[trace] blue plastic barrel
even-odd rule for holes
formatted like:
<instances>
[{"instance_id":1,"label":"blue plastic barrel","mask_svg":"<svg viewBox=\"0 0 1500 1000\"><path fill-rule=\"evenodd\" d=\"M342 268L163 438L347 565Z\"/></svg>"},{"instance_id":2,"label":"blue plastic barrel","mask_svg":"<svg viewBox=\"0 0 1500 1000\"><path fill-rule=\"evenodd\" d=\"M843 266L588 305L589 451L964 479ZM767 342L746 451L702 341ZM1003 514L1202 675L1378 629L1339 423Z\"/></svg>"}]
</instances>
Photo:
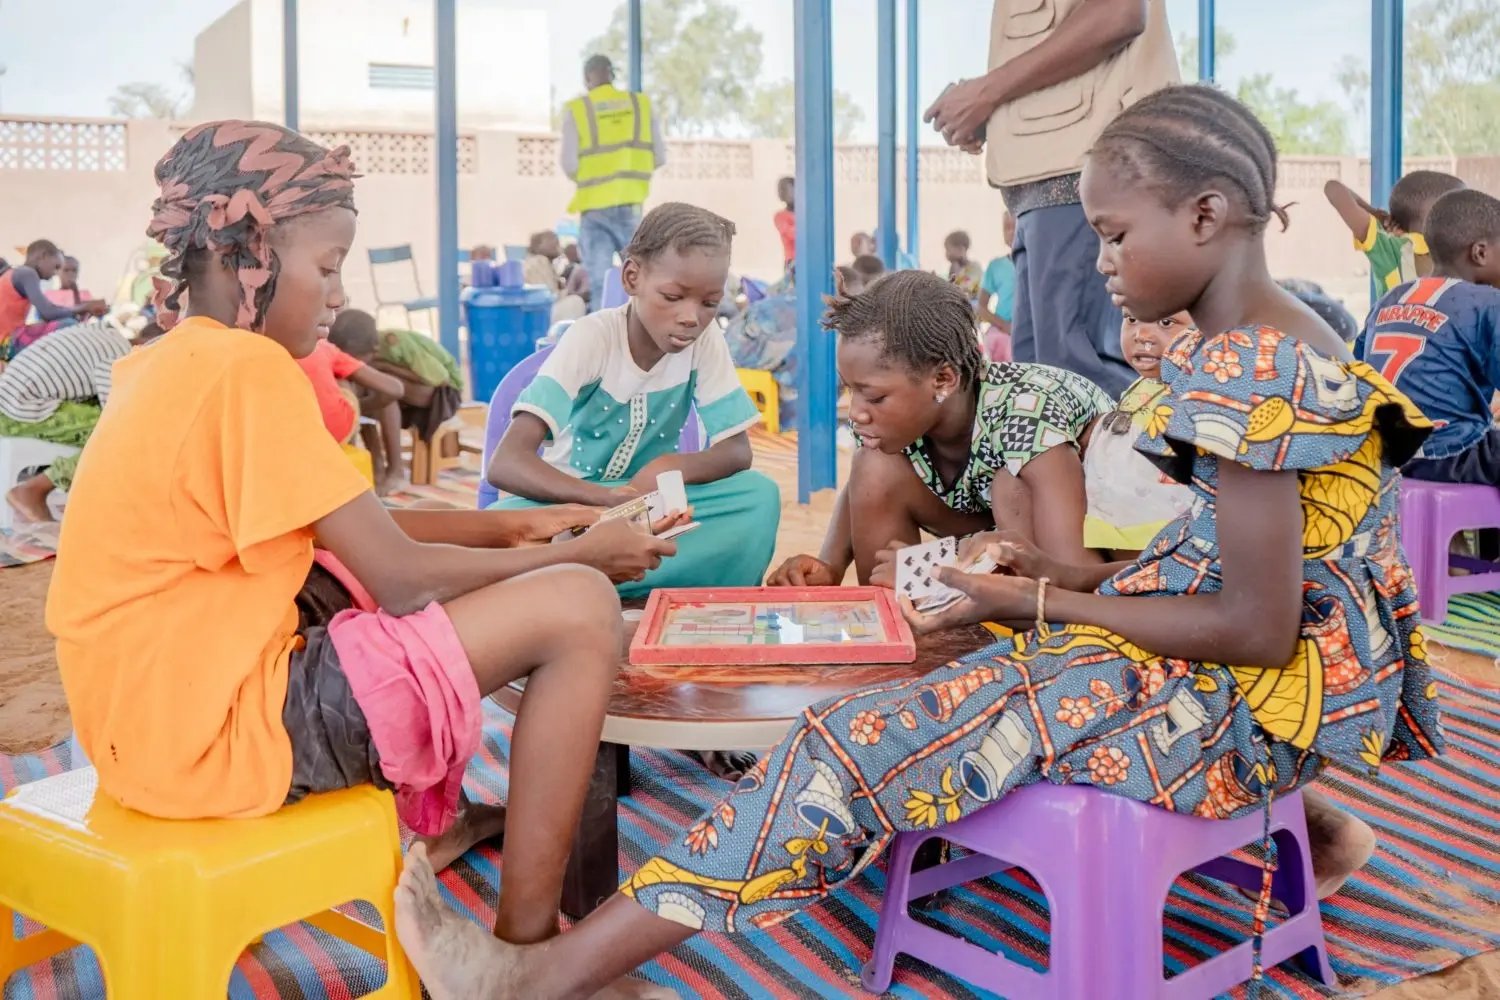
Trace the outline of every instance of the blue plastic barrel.
<instances>
[{"instance_id":1,"label":"blue plastic barrel","mask_svg":"<svg viewBox=\"0 0 1500 1000\"><path fill-rule=\"evenodd\" d=\"M466 304L466 312L474 398L483 401L489 400L500 382L516 364L534 352L536 342L549 332L553 295L544 288L533 286L516 288L502 287L472 291Z\"/></svg>"}]
</instances>

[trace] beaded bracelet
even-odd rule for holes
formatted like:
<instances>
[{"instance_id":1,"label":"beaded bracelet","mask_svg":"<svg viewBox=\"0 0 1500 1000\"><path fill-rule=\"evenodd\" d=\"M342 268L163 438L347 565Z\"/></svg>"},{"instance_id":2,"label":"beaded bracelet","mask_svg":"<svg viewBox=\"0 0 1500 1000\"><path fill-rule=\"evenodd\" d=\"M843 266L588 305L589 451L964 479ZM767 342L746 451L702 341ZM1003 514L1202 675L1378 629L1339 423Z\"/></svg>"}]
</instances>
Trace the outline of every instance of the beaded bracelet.
<instances>
[{"instance_id":1,"label":"beaded bracelet","mask_svg":"<svg viewBox=\"0 0 1500 1000\"><path fill-rule=\"evenodd\" d=\"M1045 639L1051 634L1047 624L1045 612L1046 604L1046 588L1050 581L1048 577L1040 577L1038 582L1036 609L1036 634L1039 639Z\"/></svg>"}]
</instances>

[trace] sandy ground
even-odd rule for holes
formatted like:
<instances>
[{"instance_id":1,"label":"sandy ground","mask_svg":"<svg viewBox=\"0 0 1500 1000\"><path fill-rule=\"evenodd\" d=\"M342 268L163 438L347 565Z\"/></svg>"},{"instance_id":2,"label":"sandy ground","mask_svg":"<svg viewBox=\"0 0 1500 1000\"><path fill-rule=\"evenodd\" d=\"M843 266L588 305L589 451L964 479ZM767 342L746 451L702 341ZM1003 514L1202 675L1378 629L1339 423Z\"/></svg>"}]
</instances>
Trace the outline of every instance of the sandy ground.
<instances>
[{"instance_id":1,"label":"sandy ground","mask_svg":"<svg viewBox=\"0 0 1500 1000\"><path fill-rule=\"evenodd\" d=\"M42 612L53 563L45 562L19 568L0 570L0 753L23 753L42 749L66 738L70 730L68 711L56 672L52 642L44 627ZM1468 959L1446 970L1375 994L1379 1000L1470 1000L1474 998L1500 998L1500 951ZM832 504L832 495L822 495L806 508L791 502L785 504L775 563L795 552L817 552ZM1488 658L1432 646L1434 662L1446 669L1488 685L1500 685L1500 665ZM767 463L766 470L782 483L783 495L795 499L795 463Z\"/></svg>"}]
</instances>

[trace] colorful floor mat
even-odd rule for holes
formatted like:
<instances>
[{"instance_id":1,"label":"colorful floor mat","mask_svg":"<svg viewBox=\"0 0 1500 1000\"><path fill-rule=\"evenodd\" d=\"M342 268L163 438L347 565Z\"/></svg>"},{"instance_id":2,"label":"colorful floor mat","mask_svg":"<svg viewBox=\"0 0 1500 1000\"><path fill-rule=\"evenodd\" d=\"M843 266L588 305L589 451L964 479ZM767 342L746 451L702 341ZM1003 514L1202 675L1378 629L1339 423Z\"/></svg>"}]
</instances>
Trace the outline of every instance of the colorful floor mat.
<instances>
[{"instance_id":1,"label":"colorful floor mat","mask_svg":"<svg viewBox=\"0 0 1500 1000\"><path fill-rule=\"evenodd\" d=\"M59 526L57 522L15 525L12 529L0 529L0 569L26 565L54 557L56 553Z\"/></svg>"},{"instance_id":2,"label":"colorful floor mat","mask_svg":"<svg viewBox=\"0 0 1500 1000\"><path fill-rule=\"evenodd\" d=\"M1448 646L1475 652L1492 657L1500 657L1500 593L1488 592L1456 595L1449 598L1447 619L1440 626L1424 621L1423 630L1430 638Z\"/></svg>"},{"instance_id":3,"label":"colorful floor mat","mask_svg":"<svg viewBox=\"0 0 1500 1000\"><path fill-rule=\"evenodd\" d=\"M1381 849L1366 868L1322 907L1326 934L1343 993L1335 995L1284 967L1273 970L1262 994L1269 997L1358 996L1450 965L1465 957L1500 948L1500 689L1481 689L1442 681L1450 750L1442 760L1387 768L1378 783L1345 771L1328 775L1325 790L1377 828ZM885 876L878 866L850 886L774 929L737 936L705 935L646 967L648 977L676 988L684 998L862 998L856 971L869 954ZM236 1000L344 1000L362 995L381 981L380 965L315 929L299 924L273 933L242 956L232 976L228 995ZM679 754L638 750L631 758L635 793L622 803L620 865L632 869L728 788ZM1041 969L1047 949L1046 903L1035 882L1021 872L951 891L928 916L932 923ZM1249 903L1210 881L1181 879L1169 900L1165 944L1169 970L1178 971L1249 935ZM86 949L77 949L20 973L4 992L5 1000L101 1000L104 995L98 964ZM500 854L482 847L464 858L441 879L448 902L482 924L491 920L500 874ZM509 718L490 707L483 750L468 772L469 791L478 799L493 800L505 793ZM988 998L996 996L921 963L902 958L890 998ZM0 758L0 788L55 773L71 767L73 752L67 743L39 755Z\"/></svg>"}]
</instances>

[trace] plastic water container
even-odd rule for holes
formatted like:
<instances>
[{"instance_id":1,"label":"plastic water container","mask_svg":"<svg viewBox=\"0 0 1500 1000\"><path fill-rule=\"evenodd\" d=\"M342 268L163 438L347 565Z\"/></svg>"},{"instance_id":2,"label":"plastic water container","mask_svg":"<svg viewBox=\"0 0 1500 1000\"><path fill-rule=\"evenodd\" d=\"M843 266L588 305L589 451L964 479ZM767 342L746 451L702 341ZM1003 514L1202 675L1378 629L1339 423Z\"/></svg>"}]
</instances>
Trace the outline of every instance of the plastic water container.
<instances>
[{"instance_id":1,"label":"plastic water container","mask_svg":"<svg viewBox=\"0 0 1500 1000\"><path fill-rule=\"evenodd\" d=\"M469 348L475 400L489 401L501 380L515 365L534 352L536 342L548 333L553 297L548 290L539 286L472 290L465 307L469 334Z\"/></svg>"}]
</instances>

